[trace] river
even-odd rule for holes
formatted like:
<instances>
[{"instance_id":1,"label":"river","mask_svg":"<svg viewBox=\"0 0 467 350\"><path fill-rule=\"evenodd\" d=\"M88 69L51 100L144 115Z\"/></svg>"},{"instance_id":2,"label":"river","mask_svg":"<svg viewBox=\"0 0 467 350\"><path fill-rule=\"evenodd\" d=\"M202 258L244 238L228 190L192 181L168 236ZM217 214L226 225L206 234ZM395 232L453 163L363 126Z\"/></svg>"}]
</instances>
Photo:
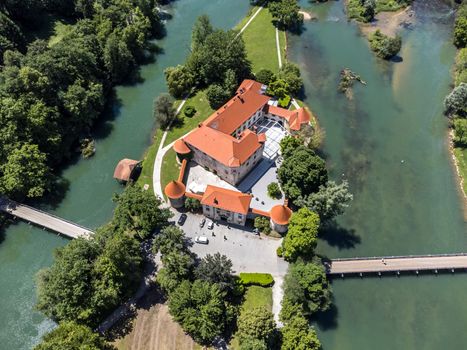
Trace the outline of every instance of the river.
<instances>
[{"instance_id":1,"label":"river","mask_svg":"<svg viewBox=\"0 0 467 350\"><path fill-rule=\"evenodd\" d=\"M435 2L416 1L416 24L403 32L402 62L386 63L375 59L355 24L346 22L342 2L331 2L310 7L320 18L315 22L307 22L301 37L289 36L289 57L300 64L304 77L308 104L318 116L326 134L325 152L333 179L348 178L356 200L339 222L341 227L319 244L319 252L330 257L451 252L465 251L467 227L462 215L461 203L446 143L446 122L442 116L442 101L451 83L449 72L456 52L451 44L452 14L448 8ZM333 280L334 310L319 318L317 328L325 350L386 349L462 349L467 342L464 326L467 322L467 305L463 299L467 284L466 275L449 275ZM170 11L175 15L167 24L167 37L158 43L164 50L155 63L142 67L143 84L117 88L118 103L110 116L96 128L97 153L92 159L79 161L64 170L64 177L70 181L70 188L54 213L94 229L109 220L113 209L112 194L122 188L112 180L113 167L123 157L139 159L149 143L153 126L152 99L166 89L162 73L165 67L183 62L189 49L191 27L198 15L207 13L215 25L225 28L233 27L248 11L248 1L225 1L177 0ZM54 249L67 243L65 239L21 223L7 229L0 244L0 349L30 349L54 324L34 310L35 296L34 275L52 263ZM337 92L339 69L350 67L367 81L367 86L355 85L353 102ZM308 1L303 0L301 6L310 8Z\"/></svg>"},{"instance_id":2,"label":"river","mask_svg":"<svg viewBox=\"0 0 467 350\"><path fill-rule=\"evenodd\" d=\"M95 131L97 154L89 160L81 160L65 169L63 174L70 184L68 191L54 213L90 228L95 228L110 220L114 205L111 199L113 193L121 191L121 187L112 178L114 168L120 159L125 158L141 159L150 142L154 121L152 115L152 104L154 97L167 90L163 73L166 67L183 63L188 53L191 40L191 29L197 17L208 13L214 26L226 29L234 27L246 14L249 8L248 1L217 0L213 1L189 0L177 0L167 9L174 17L166 23L167 36L157 44L163 49L163 53L156 57L157 62L141 67L141 77L145 80L138 85L118 87L116 93L118 102L109 116L97 126ZM40 313L34 310L35 300L35 275L40 269L52 265L54 248L65 245L68 240L22 223L8 228L0 237L0 349L11 350L30 349L39 342L42 335L53 328L54 324Z\"/></svg>"},{"instance_id":3,"label":"river","mask_svg":"<svg viewBox=\"0 0 467 350\"><path fill-rule=\"evenodd\" d=\"M373 55L356 25L346 20L342 1L310 6L306 0L300 4L318 15L318 21L305 23L305 29L301 36L289 36L289 58L300 64L305 81L306 101L317 115L326 133L324 150L333 180L348 179L355 198L351 207L338 221L339 227L328 234L327 238L319 243L319 252L331 258L339 257L462 252L466 250L467 226L463 216L462 203L446 140L447 122L442 115L442 102L451 85L450 71L455 53L451 38L453 11L441 2L419 0L414 3L415 19L413 24L402 31L403 44L400 62L382 62ZM387 349L462 349L466 347L467 337L464 326L467 322L467 305L465 301L466 275L416 276L335 279L332 284L335 298L333 310L320 317L316 325L324 350ZM350 101L337 91L340 69L348 67L362 76L368 85L354 84L354 99Z\"/></svg>"}]
</instances>

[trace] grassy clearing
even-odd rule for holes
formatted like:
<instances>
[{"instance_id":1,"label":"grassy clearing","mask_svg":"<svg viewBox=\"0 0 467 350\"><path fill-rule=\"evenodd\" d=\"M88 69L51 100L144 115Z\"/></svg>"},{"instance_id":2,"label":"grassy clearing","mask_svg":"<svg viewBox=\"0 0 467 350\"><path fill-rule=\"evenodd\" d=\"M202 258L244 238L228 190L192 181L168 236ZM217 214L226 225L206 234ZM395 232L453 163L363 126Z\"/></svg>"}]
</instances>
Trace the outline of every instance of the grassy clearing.
<instances>
[{"instance_id":1,"label":"grassy clearing","mask_svg":"<svg viewBox=\"0 0 467 350\"><path fill-rule=\"evenodd\" d=\"M396 11L400 9L404 8L408 6L404 1L390 0L377 0L376 3L376 12L378 13L384 11Z\"/></svg>"},{"instance_id":2,"label":"grassy clearing","mask_svg":"<svg viewBox=\"0 0 467 350\"><path fill-rule=\"evenodd\" d=\"M153 142L147 149L143 159L142 166L142 170L140 175L137 181L137 185L138 183L142 188L145 184L149 184L149 189L147 190L153 191L153 173L155 158L162 138L163 132L158 129L155 134L153 138Z\"/></svg>"},{"instance_id":3,"label":"grassy clearing","mask_svg":"<svg viewBox=\"0 0 467 350\"><path fill-rule=\"evenodd\" d=\"M267 310L272 311L272 288L270 287L266 288L257 286L251 286L247 288L244 298L244 301L241 308L240 314L246 310L250 310L254 308L262 306L266 308ZM238 350L239 348L238 338L234 335L230 344L230 349Z\"/></svg>"},{"instance_id":4,"label":"grassy clearing","mask_svg":"<svg viewBox=\"0 0 467 350\"><path fill-rule=\"evenodd\" d=\"M163 191L165 187L170 181L178 179L180 169L180 165L176 162L176 153L171 147L164 156L162 161L161 172L161 187ZM165 193L164 196L165 198Z\"/></svg>"},{"instance_id":5,"label":"grassy clearing","mask_svg":"<svg viewBox=\"0 0 467 350\"><path fill-rule=\"evenodd\" d=\"M248 57L252 63L252 69L254 73L258 72L261 69L268 69L274 72L278 72L279 68L278 63L276 44L275 29L272 23L272 17L268 9L263 9L255 18L245 30L242 35L246 46ZM281 45L285 45L285 36ZM282 32L280 37L282 37L286 34Z\"/></svg>"},{"instance_id":6,"label":"grassy clearing","mask_svg":"<svg viewBox=\"0 0 467 350\"><path fill-rule=\"evenodd\" d=\"M467 193L467 148L456 148L458 147L454 148L454 154L457 160L457 164L459 169L460 174L462 177L462 186L464 190L465 193Z\"/></svg>"},{"instance_id":7,"label":"grassy clearing","mask_svg":"<svg viewBox=\"0 0 467 350\"><path fill-rule=\"evenodd\" d=\"M197 112L194 117L189 118L184 115L184 110L180 111L178 122L173 125L167 135L164 145L165 146L176 140L184 135L197 126L201 122L207 118L213 111L210 107L208 102L204 91L199 91L193 96L189 98L185 104L184 108L189 105L194 106Z\"/></svg>"}]
</instances>

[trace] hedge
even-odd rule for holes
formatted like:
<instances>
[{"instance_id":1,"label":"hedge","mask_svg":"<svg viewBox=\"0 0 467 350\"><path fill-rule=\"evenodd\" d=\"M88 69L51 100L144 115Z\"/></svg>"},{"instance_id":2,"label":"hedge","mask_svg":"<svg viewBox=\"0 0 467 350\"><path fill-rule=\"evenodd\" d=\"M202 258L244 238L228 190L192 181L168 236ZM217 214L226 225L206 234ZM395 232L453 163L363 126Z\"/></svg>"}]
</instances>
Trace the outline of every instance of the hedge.
<instances>
[{"instance_id":1,"label":"hedge","mask_svg":"<svg viewBox=\"0 0 467 350\"><path fill-rule=\"evenodd\" d=\"M243 285L248 286L254 285L258 286L267 287L271 286L274 284L274 280L271 274L263 273L240 273L240 279Z\"/></svg>"}]
</instances>

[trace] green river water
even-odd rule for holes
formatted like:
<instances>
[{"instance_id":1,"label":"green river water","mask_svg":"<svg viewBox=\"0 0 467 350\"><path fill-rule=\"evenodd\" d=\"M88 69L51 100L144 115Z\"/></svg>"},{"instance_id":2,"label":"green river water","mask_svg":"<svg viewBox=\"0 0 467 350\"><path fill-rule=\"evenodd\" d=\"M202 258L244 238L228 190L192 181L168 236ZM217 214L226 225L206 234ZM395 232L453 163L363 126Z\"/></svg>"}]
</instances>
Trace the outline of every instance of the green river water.
<instances>
[{"instance_id":1,"label":"green river water","mask_svg":"<svg viewBox=\"0 0 467 350\"><path fill-rule=\"evenodd\" d=\"M402 63L384 63L374 58L356 26L345 21L342 2L332 2L310 8L320 16L317 22L307 22L301 37L289 36L289 57L300 64L305 81L307 100L326 131L325 153L334 179L348 178L355 197L352 206L339 222L342 229L329 235L328 242L319 243L320 252L330 257L453 252L465 251L467 227L462 215L461 203L446 143L446 122L442 116L442 101L451 81L449 74L455 52L450 42L452 14L448 8L433 1L415 3L416 21L412 27L403 31ZM333 280L335 310L320 317L317 327L324 349L466 349L467 303L463 300L467 282L466 275L418 276ZM188 53L192 23L199 14L208 13L215 25L227 28L234 26L248 11L248 1L220 0L178 0L173 5L174 18L167 23L167 37L159 43L164 50L155 63L142 67L141 74L145 81L140 85L117 88L118 103L111 118L97 127L97 152L94 158L71 165L63 172L71 187L55 213L94 229L108 220L114 207L111 194L122 189L112 179L113 167L123 157L139 159L149 143L153 124L151 113L153 97L166 90L162 73L164 68L182 62ZM53 327L53 323L34 310L35 296L34 276L38 270L51 264L53 248L66 244L67 240L23 223L7 229L0 244L0 349L28 349L38 342L42 334ZM353 101L348 101L336 91L339 70L350 67L367 81L367 87L355 85ZM301 6L309 8L307 0Z\"/></svg>"},{"instance_id":2,"label":"green river water","mask_svg":"<svg viewBox=\"0 0 467 350\"><path fill-rule=\"evenodd\" d=\"M463 217L461 201L446 142L446 121L442 115L442 102L451 82L450 71L455 53L451 40L453 12L438 1L415 1L414 24L402 31L403 43L400 62L386 63L375 58L355 24L346 21L342 1L312 6L302 0L302 6L307 7L318 15L319 21L306 23L302 36L289 38L289 57L300 64L305 79L306 101L317 115L326 132L324 149L333 179L348 178L355 197L351 207L339 221L340 227L332 232L327 240L319 245L320 252L330 257L338 257L462 252L466 250L467 227ZM464 330L467 319L467 304L465 300L467 275L415 276L333 280L335 308L316 323L325 349L467 349L467 334ZM340 69L348 67L362 76L368 85L355 84L353 101L336 91Z\"/></svg>"}]
</instances>

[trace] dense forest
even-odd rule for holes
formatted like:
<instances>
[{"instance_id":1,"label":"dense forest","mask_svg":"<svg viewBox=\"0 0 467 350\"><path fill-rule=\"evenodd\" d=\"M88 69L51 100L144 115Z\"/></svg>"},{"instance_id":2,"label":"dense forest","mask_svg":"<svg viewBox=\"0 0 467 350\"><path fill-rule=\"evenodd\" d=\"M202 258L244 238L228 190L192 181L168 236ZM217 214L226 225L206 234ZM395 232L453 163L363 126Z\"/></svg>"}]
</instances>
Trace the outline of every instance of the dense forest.
<instances>
[{"instance_id":1,"label":"dense forest","mask_svg":"<svg viewBox=\"0 0 467 350\"><path fill-rule=\"evenodd\" d=\"M7 0L0 2L0 192L18 200L41 197L53 189L57 179L56 172L59 164L72 156L80 138L87 136L92 125L103 111L112 94L112 89L116 84L131 81L137 76L137 67L148 59L155 49L149 40L161 34L163 29L156 0ZM49 41L36 35L44 24L39 20L47 16L64 19L69 24L58 40Z\"/></svg>"}]
</instances>

